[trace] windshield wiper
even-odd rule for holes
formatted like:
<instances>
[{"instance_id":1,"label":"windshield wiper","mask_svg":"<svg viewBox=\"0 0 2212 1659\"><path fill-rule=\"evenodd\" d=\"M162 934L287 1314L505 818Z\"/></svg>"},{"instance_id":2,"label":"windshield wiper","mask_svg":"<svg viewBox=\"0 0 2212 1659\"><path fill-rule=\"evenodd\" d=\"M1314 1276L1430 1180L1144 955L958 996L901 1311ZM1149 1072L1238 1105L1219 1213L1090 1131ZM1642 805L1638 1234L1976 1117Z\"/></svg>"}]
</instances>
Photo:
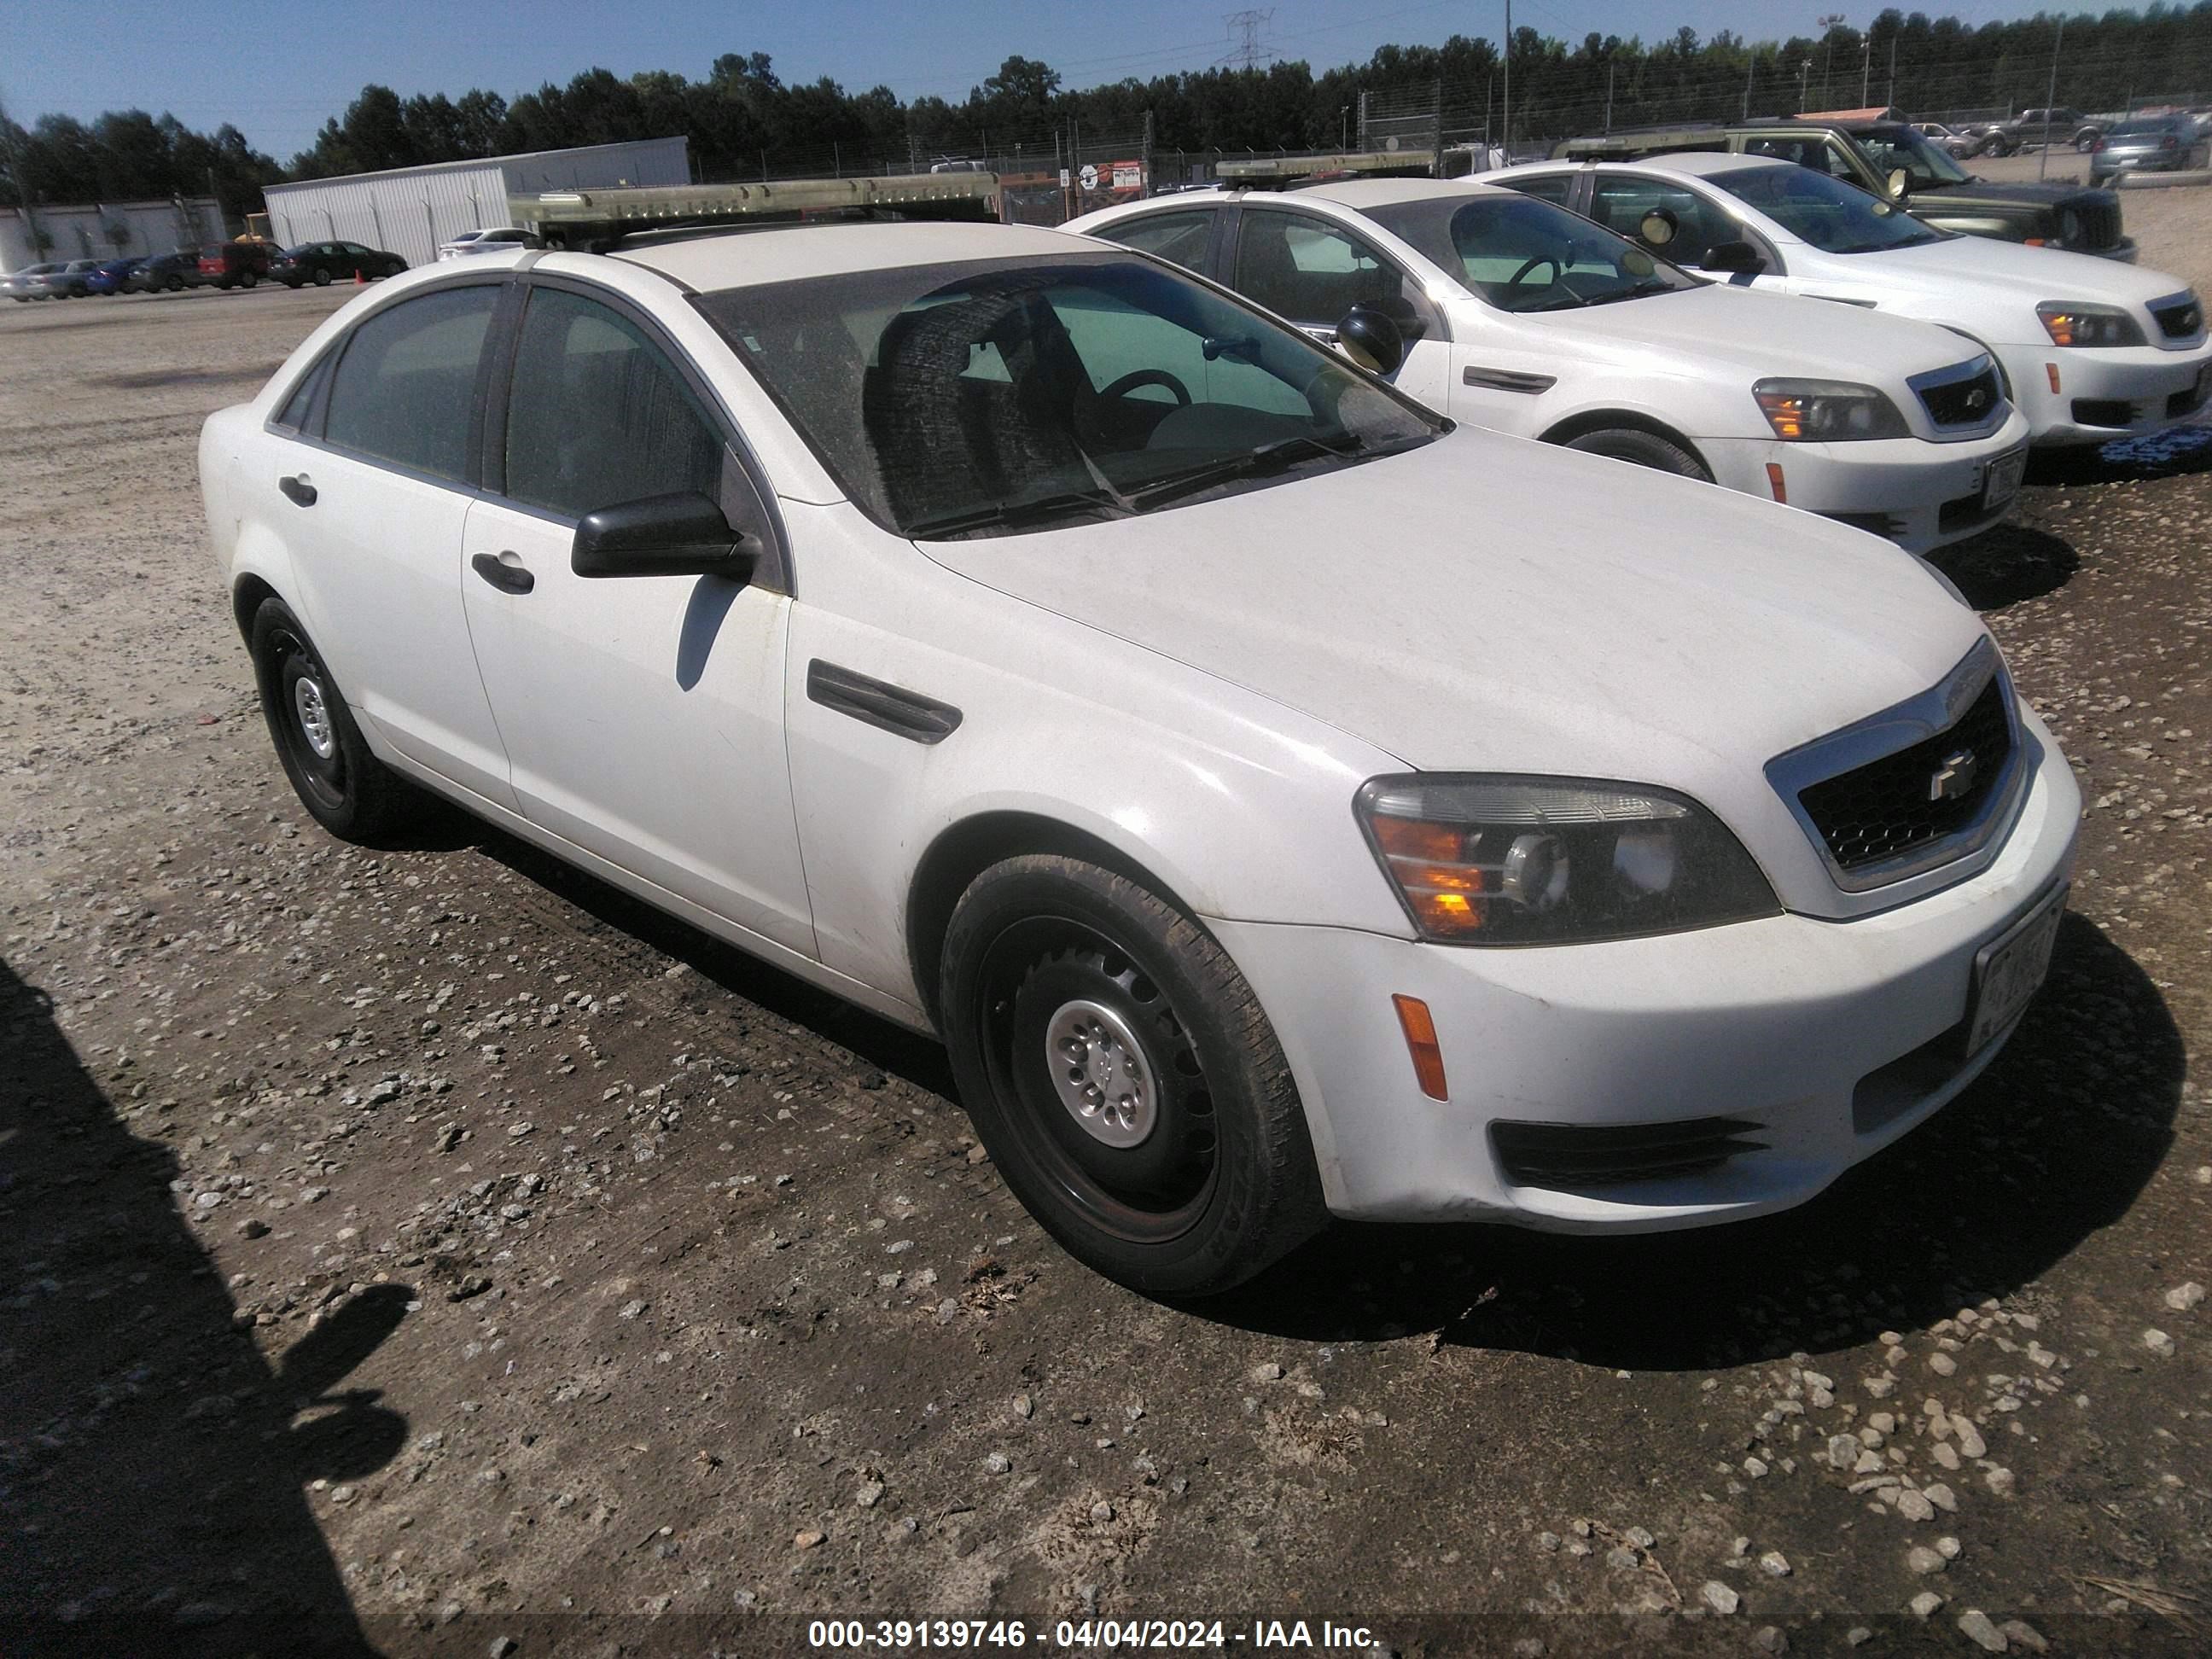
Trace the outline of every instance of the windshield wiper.
<instances>
[{"instance_id":1,"label":"windshield wiper","mask_svg":"<svg viewBox=\"0 0 2212 1659\"><path fill-rule=\"evenodd\" d=\"M1673 284L1662 279L1648 279L1623 289L1595 297L1586 301L1588 305L1596 306L1654 295L1674 291Z\"/></svg>"},{"instance_id":2,"label":"windshield wiper","mask_svg":"<svg viewBox=\"0 0 2212 1659\"><path fill-rule=\"evenodd\" d=\"M1155 482L1128 495L1127 502L1137 510L1239 477L1262 476L1304 460L1328 455L1350 454L1365 447L1365 440L1347 432L1332 439L1303 434L1271 442Z\"/></svg>"},{"instance_id":3,"label":"windshield wiper","mask_svg":"<svg viewBox=\"0 0 2212 1659\"><path fill-rule=\"evenodd\" d=\"M1104 490L1070 490L1013 501L988 503L905 525L904 534L915 539L943 538L981 528L1009 526L1085 512L1099 512L1113 517L1125 516L1131 509L1124 499Z\"/></svg>"}]
</instances>

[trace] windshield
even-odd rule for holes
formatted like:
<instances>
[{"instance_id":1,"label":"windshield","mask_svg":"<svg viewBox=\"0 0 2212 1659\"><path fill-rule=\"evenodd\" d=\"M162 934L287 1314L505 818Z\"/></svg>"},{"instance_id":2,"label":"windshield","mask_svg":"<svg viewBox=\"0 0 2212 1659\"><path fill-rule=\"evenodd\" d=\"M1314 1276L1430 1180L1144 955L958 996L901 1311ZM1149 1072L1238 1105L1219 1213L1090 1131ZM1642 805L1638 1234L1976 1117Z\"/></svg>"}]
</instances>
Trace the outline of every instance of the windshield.
<instances>
[{"instance_id":1,"label":"windshield","mask_svg":"<svg viewBox=\"0 0 2212 1659\"><path fill-rule=\"evenodd\" d=\"M1474 197L1417 199L1370 210L1367 216L1409 243L1446 270L1459 273L1474 293L1501 310L1515 313L1559 311L1697 287L1697 280L1606 228L1545 200L1501 192Z\"/></svg>"},{"instance_id":2,"label":"windshield","mask_svg":"<svg viewBox=\"0 0 2212 1659\"><path fill-rule=\"evenodd\" d=\"M1970 176L1942 149L1920 132L1907 127L1875 129L1854 135L1885 179L1896 170L1906 171L1912 189L1925 189L1969 182Z\"/></svg>"},{"instance_id":3,"label":"windshield","mask_svg":"<svg viewBox=\"0 0 2212 1659\"><path fill-rule=\"evenodd\" d=\"M878 522L918 538L997 533L1069 517L1120 517L1297 467L1335 466L1429 441L1443 424L1303 336L1152 262L1106 253L866 270L720 291L693 301L752 368L848 495Z\"/></svg>"},{"instance_id":4,"label":"windshield","mask_svg":"<svg viewBox=\"0 0 2212 1659\"><path fill-rule=\"evenodd\" d=\"M1711 176L1711 182L1756 210L1808 245L1832 254L1850 254L1893 249L1943 240L1944 236L1893 205L1848 184L1794 164L1729 170Z\"/></svg>"}]
</instances>

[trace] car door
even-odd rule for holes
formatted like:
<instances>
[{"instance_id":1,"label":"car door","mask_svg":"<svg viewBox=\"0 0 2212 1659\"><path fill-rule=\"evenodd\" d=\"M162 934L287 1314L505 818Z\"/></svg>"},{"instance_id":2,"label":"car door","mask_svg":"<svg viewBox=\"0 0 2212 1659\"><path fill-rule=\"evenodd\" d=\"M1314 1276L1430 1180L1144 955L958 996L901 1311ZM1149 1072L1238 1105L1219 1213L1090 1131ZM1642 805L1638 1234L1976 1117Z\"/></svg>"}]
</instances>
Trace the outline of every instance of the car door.
<instances>
[{"instance_id":1,"label":"car door","mask_svg":"<svg viewBox=\"0 0 2212 1659\"><path fill-rule=\"evenodd\" d=\"M716 576L580 578L569 562L578 520L599 508L678 491L698 491L732 506L744 495L755 519L769 518L773 495L748 470L738 436L702 377L641 312L605 291L557 279L532 279L518 324L509 386L485 437L490 493L470 510L464 536L465 605L476 656L505 744L520 809L542 828L744 928L810 956L816 953L786 763L782 698L791 596L780 543L744 586Z\"/></svg>"},{"instance_id":2,"label":"car door","mask_svg":"<svg viewBox=\"0 0 2212 1659\"><path fill-rule=\"evenodd\" d=\"M471 651L460 582L462 534L475 483L481 382L503 284L496 280L440 287L375 309L305 375L272 422L261 518L289 551L295 602L350 705L400 754L501 805L513 806L505 756Z\"/></svg>"},{"instance_id":3,"label":"car door","mask_svg":"<svg viewBox=\"0 0 2212 1659\"><path fill-rule=\"evenodd\" d=\"M1449 406L1450 340L1442 313L1404 267L1367 239L1321 215L1246 202L1239 216L1228 285L1326 343L1335 344L1337 325L1354 305L1366 305L1392 315L1407 339L1406 362L1390 379L1402 391L1438 410Z\"/></svg>"}]
</instances>

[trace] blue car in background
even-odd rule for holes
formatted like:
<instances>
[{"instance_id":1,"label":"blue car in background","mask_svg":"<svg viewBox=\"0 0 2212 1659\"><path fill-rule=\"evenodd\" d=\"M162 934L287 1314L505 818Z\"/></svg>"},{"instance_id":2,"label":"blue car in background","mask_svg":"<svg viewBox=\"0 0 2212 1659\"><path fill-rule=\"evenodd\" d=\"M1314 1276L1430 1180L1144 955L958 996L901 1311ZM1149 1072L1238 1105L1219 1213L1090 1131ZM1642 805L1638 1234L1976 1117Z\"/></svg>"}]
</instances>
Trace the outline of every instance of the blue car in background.
<instances>
[{"instance_id":1,"label":"blue car in background","mask_svg":"<svg viewBox=\"0 0 2212 1659\"><path fill-rule=\"evenodd\" d=\"M92 294L116 295L137 291L138 288L137 273L146 262L143 256L116 258L101 264L86 276L84 286Z\"/></svg>"}]
</instances>

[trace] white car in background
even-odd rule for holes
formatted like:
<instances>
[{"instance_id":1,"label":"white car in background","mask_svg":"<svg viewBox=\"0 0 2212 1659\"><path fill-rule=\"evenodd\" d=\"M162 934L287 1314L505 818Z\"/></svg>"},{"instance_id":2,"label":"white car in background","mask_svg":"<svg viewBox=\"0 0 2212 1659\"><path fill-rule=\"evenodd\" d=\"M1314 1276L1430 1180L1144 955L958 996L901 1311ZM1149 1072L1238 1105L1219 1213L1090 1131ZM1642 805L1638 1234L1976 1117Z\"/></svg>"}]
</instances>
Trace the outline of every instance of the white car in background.
<instances>
[{"instance_id":1,"label":"white car in background","mask_svg":"<svg viewBox=\"0 0 2212 1659\"><path fill-rule=\"evenodd\" d=\"M1929 321L1958 331L1996 355L2037 445L2092 444L2151 433L2198 416L2212 397L2212 350L2199 295L2176 276L2106 258L1943 232L1914 219L1907 210L1807 167L1753 155L1681 152L1625 163L1536 163L1486 176L1487 181L1559 202L1616 229L1650 239L1684 264L1722 269L1748 286Z\"/></svg>"},{"instance_id":2,"label":"white car in background","mask_svg":"<svg viewBox=\"0 0 2212 1659\"><path fill-rule=\"evenodd\" d=\"M1681 479L1449 423L1281 322L1158 259L1030 227L861 223L633 240L611 253L529 252L423 267L367 293L321 324L253 400L210 416L198 446L207 524L279 758L307 810L340 836L388 833L423 787L812 983L949 1043L963 1103L1008 1187L1079 1257L1154 1293L1217 1291L1255 1273L1337 1214L1381 1218L1492 1218L1565 1231L1668 1229L1799 1203L1937 1109L1991 1060L2041 980L2063 909L2080 801L2073 775L1976 617L1923 563L1864 534Z\"/></svg>"},{"instance_id":3,"label":"white car in background","mask_svg":"<svg viewBox=\"0 0 2212 1659\"><path fill-rule=\"evenodd\" d=\"M519 246L534 246L538 242L529 231L519 228L506 227L480 228L460 233L439 246L436 257L441 261L495 252L511 251Z\"/></svg>"},{"instance_id":4,"label":"white car in background","mask_svg":"<svg viewBox=\"0 0 2212 1659\"><path fill-rule=\"evenodd\" d=\"M1209 276L1330 343L1351 325L1347 343L1413 397L1462 421L1711 481L1869 530L1922 554L1989 527L2009 508L2024 473L2027 425L2005 400L1993 362L1978 347L1942 329L1777 296L1747 295L1686 271L1560 208L1495 188L1419 179L1322 182L1289 191L1239 190L1110 208L1073 221L1065 228L1153 253ZM1375 362L1376 312L1404 339L1402 364Z\"/></svg>"}]
</instances>

